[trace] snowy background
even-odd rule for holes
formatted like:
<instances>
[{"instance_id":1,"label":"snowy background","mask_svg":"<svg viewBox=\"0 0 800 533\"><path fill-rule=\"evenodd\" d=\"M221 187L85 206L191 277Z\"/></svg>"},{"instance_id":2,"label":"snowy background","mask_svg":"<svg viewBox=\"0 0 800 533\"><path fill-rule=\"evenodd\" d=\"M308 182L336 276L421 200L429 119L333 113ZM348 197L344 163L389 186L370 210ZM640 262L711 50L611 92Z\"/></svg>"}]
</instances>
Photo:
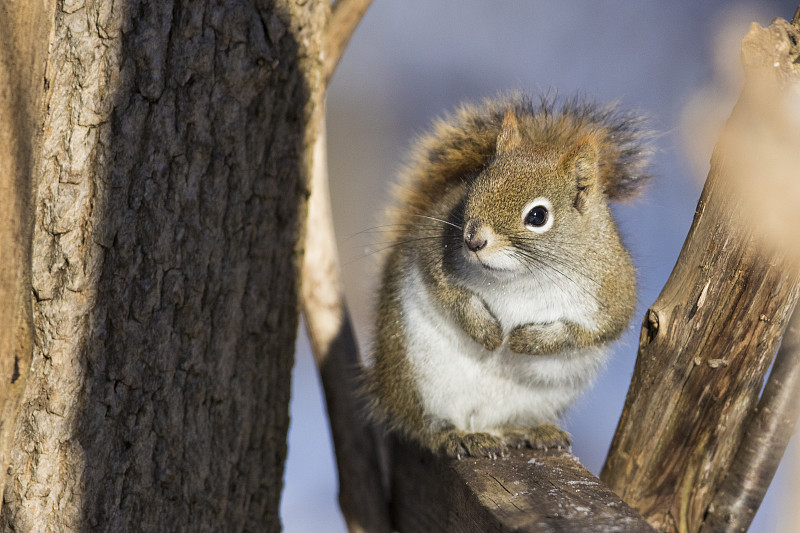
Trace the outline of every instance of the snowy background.
<instances>
[{"instance_id":1,"label":"snowy background","mask_svg":"<svg viewBox=\"0 0 800 533\"><path fill-rule=\"evenodd\" d=\"M328 144L333 207L347 294L362 349L369 344L371 298L378 268L375 251L381 249L381 234L363 232L379 225L381 209L386 203L389 183L414 135L426 130L432 119L466 99L477 99L513 88L538 93L555 89L564 96L580 92L602 102L618 101L623 108L637 110L651 117L651 127L659 132L652 168L657 177L641 201L615 209L625 239L633 253L639 272L639 305L635 320L593 388L569 411L563 425L573 436L573 451L588 469L598 475L615 429L633 369L640 319L669 276L689 228L718 128L729 113L739 91L739 43L752 20L766 26L776 15L790 19L797 4L789 1L742 2L681 0L672 2L516 0L375 0L354 36L331 85L328 101ZM336 503L337 484L330 435L319 383L304 331L300 331L294 372L289 447L281 514L285 532L292 533L346 531ZM750 531L755 532L796 531L782 516L790 506L784 493L795 467L785 460Z\"/></svg>"}]
</instances>

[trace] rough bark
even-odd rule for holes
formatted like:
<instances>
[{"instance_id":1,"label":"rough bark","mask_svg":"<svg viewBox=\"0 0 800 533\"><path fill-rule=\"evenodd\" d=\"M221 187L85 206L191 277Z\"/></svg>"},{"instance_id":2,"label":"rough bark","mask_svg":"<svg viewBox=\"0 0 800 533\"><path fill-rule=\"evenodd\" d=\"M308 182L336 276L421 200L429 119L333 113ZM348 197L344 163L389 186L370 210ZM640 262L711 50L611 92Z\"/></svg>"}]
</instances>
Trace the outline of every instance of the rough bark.
<instances>
[{"instance_id":1,"label":"rough bark","mask_svg":"<svg viewBox=\"0 0 800 533\"><path fill-rule=\"evenodd\" d=\"M0 251L0 383L0 508L2 503L9 453L18 414L30 367L33 341L30 287L31 283L31 250L33 221L32 210L33 174L38 160L44 90L44 74L55 3L49 0L30 3L5 1L0 7Z\"/></svg>"},{"instance_id":2,"label":"rough bark","mask_svg":"<svg viewBox=\"0 0 800 533\"><path fill-rule=\"evenodd\" d=\"M322 99L321 37L328 6L323 0L146 1L63 0L58 5L48 67L48 107L36 204L33 270L35 345L31 374L16 435L0 525L7 531L279 531L278 505L286 446L290 373L297 324L302 232L316 129L312 116Z\"/></svg>"},{"instance_id":3,"label":"rough bark","mask_svg":"<svg viewBox=\"0 0 800 533\"><path fill-rule=\"evenodd\" d=\"M743 438L747 420L755 408L763 380L800 293L800 279L795 266L782 259L776 238L759 224L778 208L787 189L779 186L798 169L796 130L781 123L781 111L792 112L784 95L787 76L797 81L800 68L796 63L798 34L786 21L776 20L768 30L754 26L742 45L748 83L712 156L711 169L689 233L676 265L664 289L645 317L636 367L623 412L601 478L625 500L645 516L652 525L661 531L697 531ZM767 194L763 207L758 201L761 193ZM765 216L748 217L746 213L761 213Z\"/></svg>"}]
</instances>

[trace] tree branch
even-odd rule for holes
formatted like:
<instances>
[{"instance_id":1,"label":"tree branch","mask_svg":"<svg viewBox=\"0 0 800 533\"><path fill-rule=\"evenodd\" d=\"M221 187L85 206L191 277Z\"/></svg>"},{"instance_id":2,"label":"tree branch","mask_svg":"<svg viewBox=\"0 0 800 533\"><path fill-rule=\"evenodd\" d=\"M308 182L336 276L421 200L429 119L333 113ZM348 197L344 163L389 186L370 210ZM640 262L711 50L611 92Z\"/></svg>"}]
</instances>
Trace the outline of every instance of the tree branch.
<instances>
[{"instance_id":1,"label":"tree branch","mask_svg":"<svg viewBox=\"0 0 800 533\"><path fill-rule=\"evenodd\" d=\"M353 33L373 0L336 0L331 7L331 16L328 24L325 40L323 74L326 86L329 83Z\"/></svg>"},{"instance_id":2,"label":"tree branch","mask_svg":"<svg viewBox=\"0 0 800 533\"><path fill-rule=\"evenodd\" d=\"M742 44L747 84L712 155L711 167L691 228L676 265L662 293L650 309L642 328L639 353L627 399L601 478L627 502L642 513L655 528L664 531L697 531L744 436L746 419L754 409L765 374L800 293L800 280L796 266L781 258L779 242L787 240L784 233L773 234L763 221L782 211L784 202L794 213L797 201L786 201L785 176L795 176L798 166L796 129L784 124L786 82L798 79L798 66L794 62L798 32L785 21L776 20L767 30L754 25ZM746 212L764 212L764 217L743 217Z\"/></svg>"},{"instance_id":3,"label":"tree branch","mask_svg":"<svg viewBox=\"0 0 800 533\"><path fill-rule=\"evenodd\" d=\"M339 504L351 533L381 533L390 531L387 502L383 489L376 438L363 416L364 409L359 400L359 363L358 350L343 295L339 262L333 225L328 179L324 98L319 104L315 117L318 133L314 147L304 259L302 267L302 304L306 327L324 390L337 463L339 479ZM371 0L337 0L332 5L323 40L321 77L323 85L327 86L351 36L369 5Z\"/></svg>"}]
</instances>

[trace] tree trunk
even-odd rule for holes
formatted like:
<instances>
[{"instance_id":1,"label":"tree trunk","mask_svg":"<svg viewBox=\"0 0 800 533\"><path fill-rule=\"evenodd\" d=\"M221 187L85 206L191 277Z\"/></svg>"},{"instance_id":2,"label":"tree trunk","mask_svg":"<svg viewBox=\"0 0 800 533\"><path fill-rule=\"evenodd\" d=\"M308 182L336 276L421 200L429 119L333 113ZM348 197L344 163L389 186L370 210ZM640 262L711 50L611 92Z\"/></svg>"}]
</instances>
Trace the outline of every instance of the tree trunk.
<instances>
[{"instance_id":1,"label":"tree trunk","mask_svg":"<svg viewBox=\"0 0 800 533\"><path fill-rule=\"evenodd\" d=\"M231 0L226 2L131 0L62 0L57 7L45 81L47 109L37 179L32 271L35 344L31 371L15 436L0 522L4 531L279 531L278 505L286 446L290 373L298 313L299 266L317 111L322 98L321 36L329 5L321 0Z\"/></svg>"}]
</instances>

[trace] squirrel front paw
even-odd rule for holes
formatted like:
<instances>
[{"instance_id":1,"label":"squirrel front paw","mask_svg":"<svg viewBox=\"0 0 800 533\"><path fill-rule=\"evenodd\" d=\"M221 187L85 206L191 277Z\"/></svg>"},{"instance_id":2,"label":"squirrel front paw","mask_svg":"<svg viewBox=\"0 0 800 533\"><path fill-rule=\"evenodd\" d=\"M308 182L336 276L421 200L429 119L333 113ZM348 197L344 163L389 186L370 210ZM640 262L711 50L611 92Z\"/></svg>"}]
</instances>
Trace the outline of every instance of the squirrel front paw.
<instances>
[{"instance_id":1,"label":"squirrel front paw","mask_svg":"<svg viewBox=\"0 0 800 533\"><path fill-rule=\"evenodd\" d=\"M474 334L470 333L471 337L488 351L494 351L503 343L503 333L500 324L496 320L494 321L485 323L483 327L479 328Z\"/></svg>"},{"instance_id":2,"label":"squirrel front paw","mask_svg":"<svg viewBox=\"0 0 800 533\"><path fill-rule=\"evenodd\" d=\"M494 316L481 299L477 296L473 296L469 306L460 316L461 327L469 336L487 350L492 351L496 350L503 342L503 332L501 324Z\"/></svg>"},{"instance_id":3,"label":"squirrel front paw","mask_svg":"<svg viewBox=\"0 0 800 533\"><path fill-rule=\"evenodd\" d=\"M566 345L567 341L564 337L564 327L561 323L553 322L555 323L537 324L528 324L519 326L515 328L510 332L508 340L508 345L511 351L521 354L536 355L544 355L553 353L559 349L563 349Z\"/></svg>"}]
</instances>

